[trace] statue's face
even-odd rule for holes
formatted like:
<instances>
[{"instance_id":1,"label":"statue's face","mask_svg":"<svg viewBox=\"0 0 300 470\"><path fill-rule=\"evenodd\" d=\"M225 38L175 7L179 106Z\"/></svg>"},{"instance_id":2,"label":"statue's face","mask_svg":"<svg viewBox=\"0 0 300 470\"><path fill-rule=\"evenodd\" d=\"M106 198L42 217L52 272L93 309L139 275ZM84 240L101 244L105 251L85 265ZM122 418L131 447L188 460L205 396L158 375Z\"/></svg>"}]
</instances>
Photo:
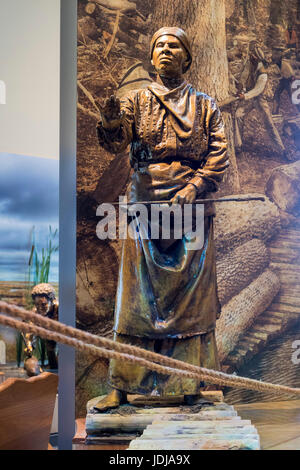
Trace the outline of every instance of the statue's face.
<instances>
[{"instance_id":1,"label":"statue's face","mask_svg":"<svg viewBox=\"0 0 300 470\"><path fill-rule=\"evenodd\" d=\"M184 47L179 39L174 36L170 35L163 35L157 39L153 51L151 63L155 68L158 74L163 76L170 77L175 77L181 75L183 72L184 67L188 60L188 55Z\"/></svg>"},{"instance_id":2,"label":"statue's face","mask_svg":"<svg viewBox=\"0 0 300 470\"><path fill-rule=\"evenodd\" d=\"M34 304L38 313L41 315L46 316L49 311L51 307L52 303L46 296L36 296L34 300Z\"/></svg>"}]
</instances>

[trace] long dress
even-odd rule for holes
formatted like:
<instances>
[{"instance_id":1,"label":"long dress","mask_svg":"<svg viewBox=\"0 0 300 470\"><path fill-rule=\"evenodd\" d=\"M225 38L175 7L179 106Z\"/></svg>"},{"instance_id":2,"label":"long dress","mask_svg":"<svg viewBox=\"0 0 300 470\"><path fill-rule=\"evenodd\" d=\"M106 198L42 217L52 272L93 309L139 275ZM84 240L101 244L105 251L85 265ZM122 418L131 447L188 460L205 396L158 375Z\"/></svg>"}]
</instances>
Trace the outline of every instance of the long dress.
<instances>
[{"instance_id":1,"label":"long dress","mask_svg":"<svg viewBox=\"0 0 300 470\"><path fill-rule=\"evenodd\" d=\"M202 248L191 251L188 246L189 240L185 233L180 240L171 240L167 249L155 240L138 236L133 239L128 237L123 243L116 300L114 329L116 341L131 344L197 365L215 369L219 368L214 331L220 308L217 291L213 230L214 204L207 203L204 212L204 242ZM211 197L211 193L216 191L228 164L226 153L227 147L221 114L213 99L202 93L197 92L184 81L179 87L171 91L155 82L144 89L133 93L121 102L121 106L126 116L119 128L111 132L104 129L99 122L97 127L99 142L104 148L114 153L124 151L131 144L130 158L134 171L127 192L128 202L169 200L190 181L196 186L201 197ZM113 360L110 363L110 383L112 387L131 393L166 395L198 394L200 381L159 375L142 367Z\"/></svg>"}]
</instances>

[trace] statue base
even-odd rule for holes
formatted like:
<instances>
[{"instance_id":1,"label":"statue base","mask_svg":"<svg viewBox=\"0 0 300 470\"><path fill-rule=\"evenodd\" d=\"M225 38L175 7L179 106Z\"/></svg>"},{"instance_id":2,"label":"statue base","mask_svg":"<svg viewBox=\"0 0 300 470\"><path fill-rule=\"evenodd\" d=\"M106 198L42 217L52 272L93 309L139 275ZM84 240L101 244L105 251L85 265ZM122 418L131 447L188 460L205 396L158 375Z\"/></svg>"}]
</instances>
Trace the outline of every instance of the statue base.
<instances>
[{"instance_id":1,"label":"statue base","mask_svg":"<svg viewBox=\"0 0 300 470\"><path fill-rule=\"evenodd\" d=\"M259 437L256 428L247 420L241 420L233 406L224 403L222 391L217 392L202 392L201 396L196 404L192 406L186 406L183 402L183 397L167 397L169 398L129 395L128 399L129 403L103 413L96 413L92 408L102 397L97 397L87 403L88 412L86 419L86 444L91 446L114 445L114 449L145 450L194 450L216 449L229 450L260 450Z\"/></svg>"}]
</instances>

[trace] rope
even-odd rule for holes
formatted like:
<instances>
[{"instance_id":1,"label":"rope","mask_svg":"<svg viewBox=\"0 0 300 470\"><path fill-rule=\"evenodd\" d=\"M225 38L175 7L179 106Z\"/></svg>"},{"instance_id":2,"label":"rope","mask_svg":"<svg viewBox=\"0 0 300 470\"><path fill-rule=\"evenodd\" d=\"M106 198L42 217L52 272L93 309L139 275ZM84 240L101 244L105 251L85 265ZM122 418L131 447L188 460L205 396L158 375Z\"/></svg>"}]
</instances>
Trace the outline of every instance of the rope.
<instances>
[{"instance_id":1,"label":"rope","mask_svg":"<svg viewBox=\"0 0 300 470\"><path fill-rule=\"evenodd\" d=\"M61 323L12 305L0 301L0 310L16 317L20 317L25 320L34 322L36 324L48 329L93 345L129 355L151 361L151 363L141 364L151 369L153 360L167 367L189 371L198 374L196 378L208 381L224 386L228 385L228 377L234 380L233 386L234 386L236 377L207 369L195 366L164 356L130 345L126 345L101 337L67 326ZM168 368L168 375L171 373ZM221 376L216 377L217 373ZM159 372L164 373L161 369ZM201 375L199 378L199 372Z\"/></svg>"},{"instance_id":2,"label":"rope","mask_svg":"<svg viewBox=\"0 0 300 470\"><path fill-rule=\"evenodd\" d=\"M101 357L108 359L122 360L134 363L165 375L173 375L206 381L219 385L259 391L269 391L278 394L284 393L295 395L300 395L300 388L294 388L226 374L222 372L195 366L133 346L119 343L115 341L88 333L71 327L16 306L0 301L0 311L11 316L33 322L36 324L29 324L0 314L0 323L22 331L31 333L46 339L50 339L73 347L84 352L88 352Z\"/></svg>"}]
</instances>

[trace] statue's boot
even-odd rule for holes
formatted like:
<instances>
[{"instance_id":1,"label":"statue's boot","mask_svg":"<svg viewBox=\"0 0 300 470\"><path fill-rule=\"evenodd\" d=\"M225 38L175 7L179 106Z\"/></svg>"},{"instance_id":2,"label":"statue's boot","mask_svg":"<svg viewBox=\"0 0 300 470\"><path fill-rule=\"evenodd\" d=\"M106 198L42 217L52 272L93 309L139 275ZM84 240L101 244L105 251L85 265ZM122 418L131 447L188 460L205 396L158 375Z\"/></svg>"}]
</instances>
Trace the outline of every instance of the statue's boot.
<instances>
[{"instance_id":1,"label":"statue's boot","mask_svg":"<svg viewBox=\"0 0 300 470\"><path fill-rule=\"evenodd\" d=\"M213 392L221 390L220 386L214 385L206 385L205 382L201 382L200 386L201 386L199 394L191 395L184 395L184 404L188 406L192 406L196 404L204 404L205 402L209 404L214 403L213 398L208 398L201 393L202 392L206 391L207 392Z\"/></svg>"},{"instance_id":2,"label":"statue's boot","mask_svg":"<svg viewBox=\"0 0 300 470\"><path fill-rule=\"evenodd\" d=\"M118 407L122 404L127 403L127 395L125 392L118 390L115 389L104 398L99 401L94 407L95 410L99 412L104 412Z\"/></svg>"},{"instance_id":3,"label":"statue's boot","mask_svg":"<svg viewBox=\"0 0 300 470\"><path fill-rule=\"evenodd\" d=\"M200 400L201 396L201 395L196 394L198 395L184 395L184 404L188 406L192 406L194 405Z\"/></svg>"}]
</instances>

